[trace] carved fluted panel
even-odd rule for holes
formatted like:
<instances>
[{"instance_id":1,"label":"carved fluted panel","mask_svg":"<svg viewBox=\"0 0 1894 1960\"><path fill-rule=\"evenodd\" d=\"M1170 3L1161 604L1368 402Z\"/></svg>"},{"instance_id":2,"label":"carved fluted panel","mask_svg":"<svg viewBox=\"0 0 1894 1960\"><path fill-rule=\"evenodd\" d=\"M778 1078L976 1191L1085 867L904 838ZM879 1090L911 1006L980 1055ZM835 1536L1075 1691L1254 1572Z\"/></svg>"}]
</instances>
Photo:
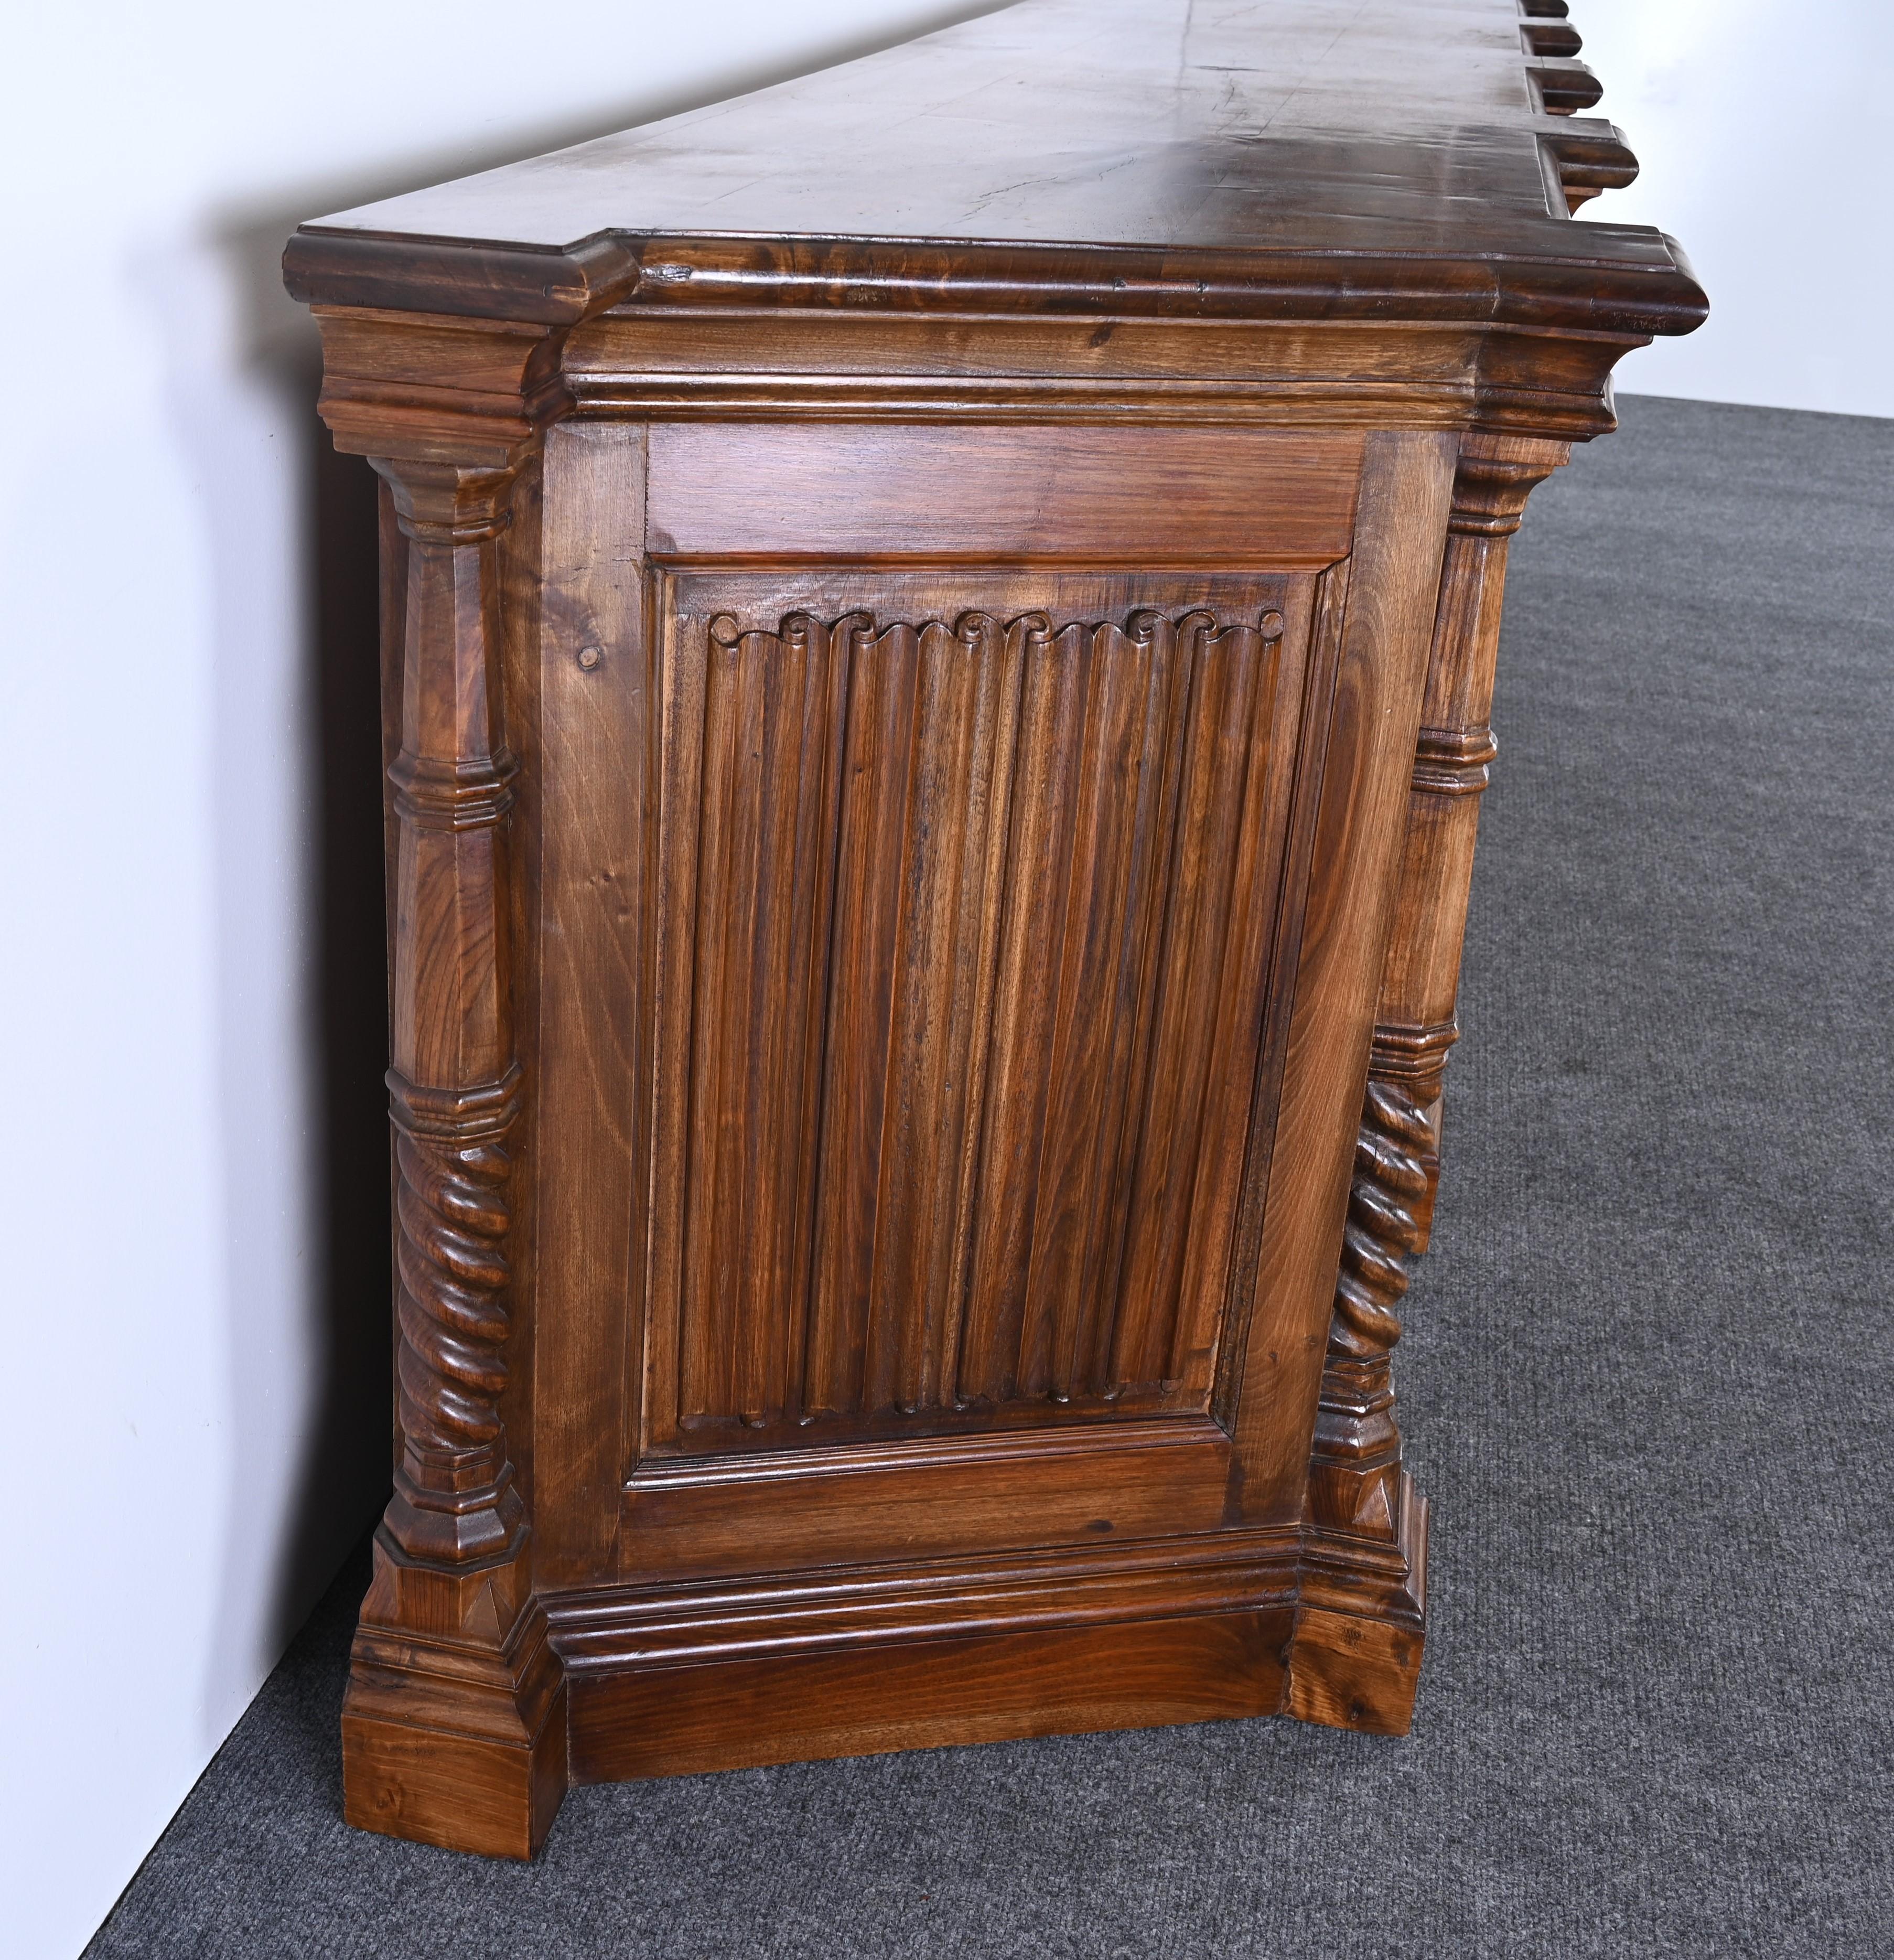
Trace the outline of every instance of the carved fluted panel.
<instances>
[{"instance_id":1,"label":"carved fluted panel","mask_svg":"<svg viewBox=\"0 0 1894 1960\"><path fill-rule=\"evenodd\" d=\"M764 628L721 612L703 622L693 803L689 1105L672 1377L656 1384L660 1438L673 1393L677 1447L716 1447L996 1411L1203 1409L1211 1390L1250 1115L1271 928L1266 795L1284 615L1272 607L1244 619L1143 609L1105 623L973 611L916 624L793 613Z\"/></svg>"}]
</instances>

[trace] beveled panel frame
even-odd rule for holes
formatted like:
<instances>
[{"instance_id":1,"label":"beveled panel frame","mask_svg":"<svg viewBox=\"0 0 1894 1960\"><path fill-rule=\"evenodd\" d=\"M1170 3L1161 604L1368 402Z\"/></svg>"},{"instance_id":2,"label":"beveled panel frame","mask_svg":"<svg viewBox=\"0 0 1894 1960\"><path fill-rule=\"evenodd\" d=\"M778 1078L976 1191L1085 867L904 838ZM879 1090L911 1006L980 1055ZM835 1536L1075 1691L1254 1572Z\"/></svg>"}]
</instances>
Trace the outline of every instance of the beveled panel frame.
<instances>
[{"instance_id":1,"label":"beveled panel frame","mask_svg":"<svg viewBox=\"0 0 1894 1960\"><path fill-rule=\"evenodd\" d=\"M964 556L771 558L742 548L741 498L729 496L692 530L647 517L646 431L590 422L551 431L546 454L539 763L548 814L537 892L542 950L541 1027L586 1026L585 1055L540 1047L535 1368L567 1418L535 1449L537 1567L551 1586L805 1567L847 1556L936 1556L1215 1531L1242 1521L1276 1526L1298 1512L1327 1306L1355 1109L1302 1112L1291 1203L1263 1204L1275 1121L1257 1125L1232 1239L1231 1318L1247 1322L1250 1281L1262 1271L1279 1296L1256 1312L1269 1339L1259 1368L1254 1340L1223 1342L1208 1403L995 1433L895 1437L703 1454L692 1461L653 1452L640 1433L653 1287L665 1253L653 1210L675 1200L649 1176L668 1099L659 1080L659 918L670 872L660 842L664 768L678 705L666 685L666 619L713 607L752 631L799 611L831 621L865 606L880 621L952 620L972 607L1007 619L1055 602L1060 619L1122 620L1138 607L1301 610L1298 630L1311 645L1319 590L1328 595L1327 678L1307 666L1282 695L1298 706L1290 852L1302 854L1286 883L1314 889L1316 956L1365 975L1375 959L1347 907L1349 945L1336 947L1333 885L1387 879L1387 867L1361 861L1360 798L1400 781L1417 709L1422 618L1439 561L1432 511L1400 508L1431 497L1452 455L1447 438L1343 435L1333 453L1363 472L1303 468L1294 548L1271 563L1270 462L1282 437L1248 432L1251 514L1235 499L1200 534L1197 568L1165 564L1139 574L1135 505L1095 495L1100 457L1089 444L1073 557L970 565ZM1327 1002L1309 1000L1309 950L1295 918L1271 917L1276 969L1262 1035L1267 1106L1301 1038L1366 1048L1372 985L1365 977ZM1383 561L1408 561L1366 609L1346 606L1346 568L1308 547L1323 525ZM978 501L979 432L957 430L955 497ZM1145 430L1121 434L1128 453L1203 433ZM996 449L1013 472L1022 453L1016 428ZM841 504L834 519L844 546L860 506ZM628 1099L609 1080L649 1082L650 1094ZM1279 1467L1302 1430L1296 1479ZM1369 932L1385 931L1385 905L1367 906ZM1406 637L1390 673L1379 641ZM589 975L583 1004L556 996Z\"/></svg>"},{"instance_id":2,"label":"beveled panel frame","mask_svg":"<svg viewBox=\"0 0 1894 1960\"><path fill-rule=\"evenodd\" d=\"M671 1208L654 1218L639 1458L713 1449L804 1449L856 1440L1208 1410L1274 943L1293 767L1326 579L856 568L658 574L659 686L676 744L661 772L653 1188ZM1180 1138L1194 1153L1174 1175L1158 1152Z\"/></svg>"}]
</instances>

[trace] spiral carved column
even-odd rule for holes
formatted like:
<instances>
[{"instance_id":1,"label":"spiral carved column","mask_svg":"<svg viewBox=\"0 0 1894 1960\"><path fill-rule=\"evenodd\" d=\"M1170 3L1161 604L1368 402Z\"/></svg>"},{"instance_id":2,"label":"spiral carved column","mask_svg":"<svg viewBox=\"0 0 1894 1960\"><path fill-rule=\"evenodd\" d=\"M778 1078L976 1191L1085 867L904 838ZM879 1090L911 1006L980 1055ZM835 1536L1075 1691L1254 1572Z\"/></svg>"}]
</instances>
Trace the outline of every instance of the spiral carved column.
<instances>
[{"instance_id":1,"label":"spiral carved column","mask_svg":"<svg viewBox=\"0 0 1894 1960\"><path fill-rule=\"evenodd\" d=\"M508 1243L514 1214L513 1135L520 1110L507 941L510 834L516 765L504 739L501 545L517 473L532 453L532 439L469 443L465 460L441 460L447 438L423 434L392 457L371 447L369 458L386 482L403 547L389 573L405 581L399 753L389 772L397 831L389 1084L395 1147L396 1368L400 1453L354 1643L343 1717L345 1809L350 1822L383 1831L524 1857L537 1847L559 1803L566 1777L564 1677L530 1586L529 1523L502 1418L512 1327ZM339 438L355 437L342 402L331 418Z\"/></svg>"},{"instance_id":2,"label":"spiral carved column","mask_svg":"<svg viewBox=\"0 0 1894 1960\"><path fill-rule=\"evenodd\" d=\"M504 1139L514 1115L512 1083L463 1098L431 1094L391 1073L391 1115L396 1130L397 1391L403 1451L386 1529L408 1556L453 1563L503 1555L516 1543L524 1514L507 1452L498 1401L506 1381L508 1186L511 1166Z\"/></svg>"},{"instance_id":3,"label":"spiral carved column","mask_svg":"<svg viewBox=\"0 0 1894 1960\"><path fill-rule=\"evenodd\" d=\"M1420 1236L1416 1209L1427 1188L1425 1153L1431 1136L1426 1112L1403 1085L1370 1081L1365 1099L1316 1424L1310 1489L1311 1519L1324 1529L1393 1542L1399 1534L1400 1440L1394 1414L1390 1356L1402 1332L1396 1309L1409 1283L1405 1262Z\"/></svg>"}]
</instances>

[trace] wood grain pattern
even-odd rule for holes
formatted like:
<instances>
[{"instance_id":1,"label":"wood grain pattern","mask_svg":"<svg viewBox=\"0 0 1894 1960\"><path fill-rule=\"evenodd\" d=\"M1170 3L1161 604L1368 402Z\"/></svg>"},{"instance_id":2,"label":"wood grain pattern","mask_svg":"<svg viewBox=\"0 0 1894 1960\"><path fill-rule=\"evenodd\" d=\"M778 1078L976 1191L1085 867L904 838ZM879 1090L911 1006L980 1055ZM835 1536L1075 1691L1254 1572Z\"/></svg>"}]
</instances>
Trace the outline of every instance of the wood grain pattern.
<instances>
[{"instance_id":1,"label":"wood grain pattern","mask_svg":"<svg viewBox=\"0 0 1894 1960\"><path fill-rule=\"evenodd\" d=\"M1432 1135L1421 1153L1428 1182L1416 1206L1416 1252L1425 1249L1438 1188L1442 1074L1458 1030L1455 1002L1481 796L1498 748L1490 724L1507 551L1532 489L1568 457L1565 444L1472 434L1462 439L1441 572L1406 825L1400 902L1378 1006L1373 1066L1374 1080L1413 1098L1427 1114Z\"/></svg>"},{"instance_id":2,"label":"wood grain pattern","mask_svg":"<svg viewBox=\"0 0 1894 1960\"><path fill-rule=\"evenodd\" d=\"M807 1440L784 1449L647 1459L628 1480L623 1499L621 1579L694 1579L876 1561L1087 1545L1215 1532L1226 1522L1232 1442L1214 1418L1185 1414L1145 1418L1120 1413L1107 1422L965 1426L961 1433L850 1440L831 1448Z\"/></svg>"},{"instance_id":3,"label":"wood grain pattern","mask_svg":"<svg viewBox=\"0 0 1894 1960\"><path fill-rule=\"evenodd\" d=\"M1410 1729L1414 1683L1420 1662L1420 1629L1383 1620L1307 1608L1297 1615L1292 1690L1286 1711L1302 1720L1371 1734L1402 1736Z\"/></svg>"},{"instance_id":4,"label":"wood grain pattern","mask_svg":"<svg viewBox=\"0 0 1894 1960\"><path fill-rule=\"evenodd\" d=\"M574 1777L589 1781L995 1738L1273 1713L1282 1704L1294 1614L1298 1533L1290 1530L1221 1533L1187 1542L1083 1548L813 1572L796 1580L723 1581L680 1596L675 1589L624 1587L568 1596L551 1601L553 1631L575 1701Z\"/></svg>"},{"instance_id":5,"label":"wood grain pattern","mask_svg":"<svg viewBox=\"0 0 1894 1960\"><path fill-rule=\"evenodd\" d=\"M1611 421L1610 370L1627 349L1702 320L1703 294L1668 239L1567 214L1636 168L1597 98L1559 0L1273 0L1221 11L1173 0L1025 0L940 36L598 145L303 227L284 266L323 331L324 417L381 474L397 1359L396 1483L356 1634L342 1723L345 1813L364 1828L516 1858L537 1850L569 1781L1259 1713L1404 1733L1425 1643L1427 1510L1402 1463L1390 1364L1410 1258L1428 1233L1508 545L1532 485Z\"/></svg>"},{"instance_id":6,"label":"wood grain pattern","mask_svg":"<svg viewBox=\"0 0 1894 1960\"><path fill-rule=\"evenodd\" d=\"M1279 317L1266 312L1142 317L1143 286L1080 294L1034 276L1004 308L984 288L959 313L675 305L658 294L583 323L565 342L562 374L580 416L651 416L667 422L791 420L815 426L872 420L885 431L914 425L953 428L962 446L983 426L1140 426L1153 442L1174 428L1336 434L1378 427L1514 427L1581 438L1613 426L1605 378L1628 343L1606 334L1552 340L1538 327L1488 320L1486 298L1470 294L1437 317Z\"/></svg>"},{"instance_id":7,"label":"wood grain pattern","mask_svg":"<svg viewBox=\"0 0 1894 1960\"><path fill-rule=\"evenodd\" d=\"M669 562L748 557L775 563L899 556L931 534L932 552L983 566L1041 558L1145 568L1169 564L1325 565L1346 553L1351 529L1362 438L1351 431L1297 439L1250 430L1153 428L1139 437L1136 469L1129 470L1123 434L1093 429L936 428L896 425L657 422L651 428L650 466L653 552ZM944 498L954 504L952 528L941 525Z\"/></svg>"},{"instance_id":8,"label":"wood grain pattern","mask_svg":"<svg viewBox=\"0 0 1894 1960\"><path fill-rule=\"evenodd\" d=\"M1270 938L1250 901L1272 889L1263 827L1282 612L1247 623L1145 611L1097 625L966 612L952 625L790 616L767 632L718 612L673 648L673 684L703 698L694 816L673 832L676 886L696 867L688 1130L682 1200L675 1418L653 1417L653 1445L771 1444L864 1419L1051 1402L1066 1409L1203 1408L1212 1379Z\"/></svg>"},{"instance_id":9,"label":"wood grain pattern","mask_svg":"<svg viewBox=\"0 0 1894 1960\"><path fill-rule=\"evenodd\" d=\"M1302 1720L1378 1734L1404 1735L1411 1725L1425 1631L1428 1508L1404 1471L1393 1478L1393 1529L1387 1537L1343 1532L1314 1523L1305 1533L1295 1628L1289 1649L1285 1711Z\"/></svg>"},{"instance_id":10,"label":"wood grain pattern","mask_svg":"<svg viewBox=\"0 0 1894 1960\"><path fill-rule=\"evenodd\" d=\"M859 1650L583 1676L574 1683L574 1729L583 1739L572 1771L577 1782L614 1780L984 1742L1273 1714L1281 1708L1292 1608L1138 1620L1122 1626L916 1641Z\"/></svg>"},{"instance_id":11,"label":"wood grain pattern","mask_svg":"<svg viewBox=\"0 0 1894 1960\"><path fill-rule=\"evenodd\" d=\"M342 1717L345 1821L358 1828L501 1858L529 1860L542 1844L564 1796L570 1774L564 1750L567 1710L563 1694L548 1715L542 1747L517 1746L450 1732L432 1732L408 1722L377 1725L350 1711Z\"/></svg>"},{"instance_id":12,"label":"wood grain pattern","mask_svg":"<svg viewBox=\"0 0 1894 1960\"><path fill-rule=\"evenodd\" d=\"M535 679L536 719L519 730L524 777L539 792L535 854L522 867L530 920L526 964L537 988L529 1064L539 1118L532 1183L536 1207L532 1355L538 1419L534 1448L535 1573L544 1585L574 1584L615 1560L621 1472L631 1450L623 1386L642 1317L647 1193L636 1168L647 1160L651 1109L621 1086L648 1076L647 937L641 928L653 877L644 819L655 764L645 730L653 679L645 630L644 565L617 548L619 526L642 530L645 441L638 426L565 423L548 432L543 473L547 511L539 560L537 631L522 652Z\"/></svg>"},{"instance_id":13,"label":"wood grain pattern","mask_svg":"<svg viewBox=\"0 0 1894 1960\"><path fill-rule=\"evenodd\" d=\"M349 1683L342 1713L345 1815L357 1826L429 1843L445 1843L498 1857L529 1857L537 1850L558 1809L568 1780L567 1691L564 1669L549 1641L548 1622L518 1559L451 1567L408 1557L384 1527L376 1545L374 1574L352 1647Z\"/></svg>"}]
</instances>

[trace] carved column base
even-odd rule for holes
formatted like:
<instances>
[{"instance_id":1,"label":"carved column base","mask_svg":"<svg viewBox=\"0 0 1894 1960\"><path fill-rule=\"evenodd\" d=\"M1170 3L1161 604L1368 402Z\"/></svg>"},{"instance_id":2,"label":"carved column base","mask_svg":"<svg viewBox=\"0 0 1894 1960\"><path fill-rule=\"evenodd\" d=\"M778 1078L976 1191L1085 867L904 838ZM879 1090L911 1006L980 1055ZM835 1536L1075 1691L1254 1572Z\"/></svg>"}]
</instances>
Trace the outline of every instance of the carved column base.
<instances>
[{"instance_id":1,"label":"carved column base","mask_svg":"<svg viewBox=\"0 0 1894 1960\"><path fill-rule=\"evenodd\" d=\"M1425 1632L1425 1510L1402 1464L1390 1357L1402 1332L1396 1310L1408 1286L1405 1262L1420 1236L1416 1211L1428 1188L1424 1155L1438 1136L1427 1111L1439 1098L1438 1064L1426 1067L1439 1042L1384 1041L1378 1030L1374 1058L1388 1067L1366 1086L1311 1452L1298 1617L1291 1649L1289 1711L1302 1719L1379 1734L1407 1732Z\"/></svg>"},{"instance_id":2,"label":"carved column base","mask_svg":"<svg viewBox=\"0 0 1894 1960\"><path fill-rule=\"evenodd\" d=\"M1378 1542L1311 1527L1305 1537L1301 1594L1289 1653L1289 1682L1285 1711L1298 1719L1370 1733L1401 1736L1409 1732L1424 1643L1427 1507L1408 1475L1397 1466L1387 1481L1393 1494L1394 1530L1390 1541Z\"/></svg>"},{"instance_id":3,"label":"carved column base","mask_svg":"<svg viewBox=\"0 0 1894 1960\"><path fill-rule=\"evenodd\" d=\"M452 1570L418 1564L403 1554L385 1527L376 1535L373 1577L352 1647L351 1676L343 1710L345 1816L355 1827L452 1849L525 1860L536 1853L562 1801L567 1781L567 1695L562 1665L549 1645L545 1616L532 1596L524 1550L493 1564Z\"/></svg>"},{"instance_id":4,"label":"carved column base","mask_svg":"<svg viewBox=\"0 0 1894 1960\"><path fill-rule=\"evenodd\" d=\"M1312 1522L1326 1529L1390 1542L1397 1536L1402 1442L1394 1418L1390 1364L1386 1354L1365 1360L1352 1360L1330 1354L1324 1367L1311 1468L1308 1513Z\"/></svg>"}]
</instances>

